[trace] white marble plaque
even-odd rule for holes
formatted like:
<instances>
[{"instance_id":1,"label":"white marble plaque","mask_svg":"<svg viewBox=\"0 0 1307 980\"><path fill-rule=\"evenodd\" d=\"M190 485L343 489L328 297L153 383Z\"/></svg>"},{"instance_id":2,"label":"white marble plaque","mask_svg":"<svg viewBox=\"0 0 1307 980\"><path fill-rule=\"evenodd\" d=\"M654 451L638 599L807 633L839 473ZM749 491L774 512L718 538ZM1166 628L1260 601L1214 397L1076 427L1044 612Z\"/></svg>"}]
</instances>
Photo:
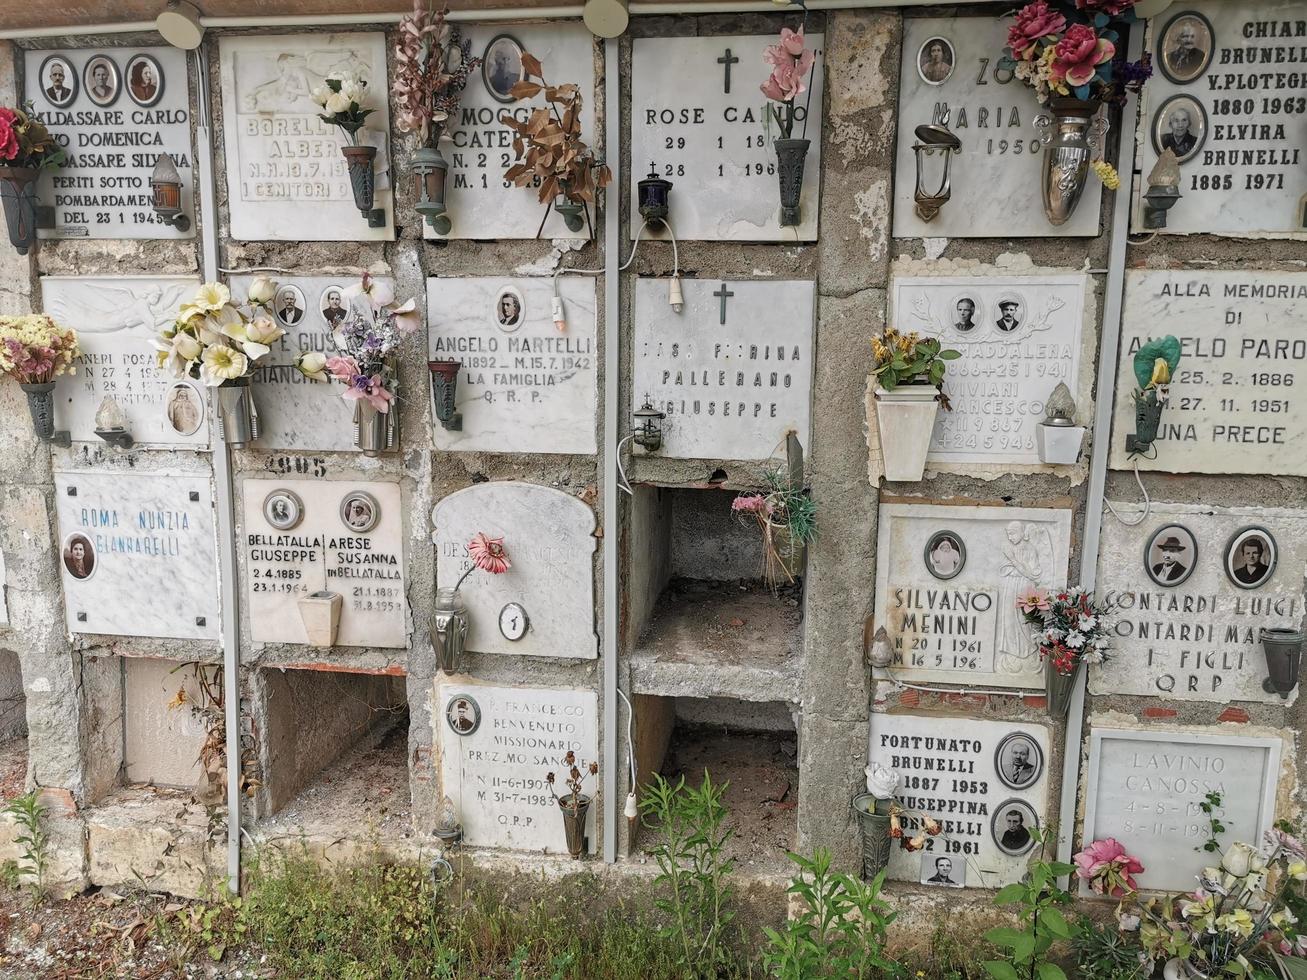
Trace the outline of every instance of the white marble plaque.
<instances>
[{"instance_id":1,"label":"white marble plaque","mask_svg":"<svg viewBox=\"0 0 1307 980\"><path fill-rule=\"evenodd\" d=\"M1149 22L1147 45L1153 57L1154 73L1142 91L1138 138L1141 176L1148 177L1162 151L1172 148L1181 162L1180 200L1167 212L1162 234L1210 233L1246 237L1302 237L1307 230L1307 174L1302 147L1307 136L1307 78L1303 23L1307 7L1301 0L1263 0L1252 8L1225 0L1193 0L1172 6ZM1134 231L1153 231L1143 227L1140 201L1136 200ZM1139 191L1149 189L1145 178Z\"/></svg>"},{"instance_id":2,"label":"white marble plaque","mask_svg":"<svg viewBox=\"0 0 1307 980\"><path fill-rule=\"evenodd\" d=\"M514 132L501 121L504 114L523 121L544 101L540 98L518 102L506 94L522 76L520 54L524 51L540 59L546 80L553 85L576 84L582 96L581 139L596 151L603 142L595 124L594 108L596 100L594 38L581 23L474 25L458 25L470 40L472 53L485 62L469 79L456 116L438 148L449 164L445 199L452 224L449 235L439 236L423 221L423 234L428 238L473 239L589 238L598 232L589 227L578 233L571 232L551 205L539 201L536 187L518 187L504 180L504 174L516 161L513 149ZM596 217L591 205L590 224Z\"/></svg>"},{"instance_id":3,"label":"white marble plaque","mask_svg":"<svg viewBox=\"0 0 1307 980\"><path fill-rule=\"evenodd\" d=\"M1302 621L1307 563L1307 511L1153 503L1148 520L1129 528L1108 513L1104 514L1098 576L1100 596L1113 612L1113 659L1090 672L1090 689L1096 693L1124 693L1185 700L1282 702L1279 695L1262 689L1268 670L1258 631L1263 627L1298 627ZM1253 535L1265 560L1240 567L1238 549L1230 545L1245 528L1259 528ZM1126 522L1140 517L1140 506L1113 502ZM1162 548L1171 539L1183 547Z\"/></svg>"},{"instance_id":4,"label":"white marble plaque","mask_svg":"<svg viewBox=\"0 0 1307 980\"><path fill-rule=\"evenodd\" d=\"M219 43L226 172L232 238L240 240L337 241L388 240L393 237L389 172L389 121L385 34L369 33L221 36ZM378 147L375 168L377 179L374 207L385 211L385 227L371 228L355 205L342 146L346 145L345 133L320 119L320 109L311 97L312 90L340 72L358 73L368 84L374 112L358 135L361 142Z\"/></svg>"},{"instance_id":5,"label":"white marble plaque","mask_svg":"<svg viewBox=\"0 0 1307 980\"><path fill-rule=\"evenodd\" d=\"M59 323L76 330L82 354L75 374L60 377L57 392L57 426L68 430L74 440L97 442L95 417L105 398L112 398L126 417L126 427L137 446L209 447L207 396L199 381L175 378L158 368L151 340L175 320L180 305L191 297L200 282L193 277L42 277L43 310Z\"/></svg>"},{"instance_id":6,"label":"white marble plaque","mask_svg":"<svg viewBox=\"0 0 1307 980\"><path fill-rule=\"evenodd\" d=\"M900 277L894 280L890 321L903 330L939 337L945 347L959 350L961 358L948 362L944 388L953 410L938 412L929 459L935 462L1014 464L1038 464L1037 427L1045 417L1045 401L1059 382L1065 383L1079 401L1088 399L1090 379L1080 366L1087 276ZM1088 417L1087 405L1081 405L1080 422Z\"/></svg>"},{"instance_id":7,"label":"white marble plaque","mask_svg":"<svg viewBox=\"0 0 1307 980\"><path fill-rule=\"evenodd\" d=\"M241 542L245 550L245 581L252 641L306 644L308 639L299 609L299 599L327 590L343 596L336 646L406 648L408 637L401 489L394 483L323 480L247 479L242 485L244 519ZM359 531L373 518L376 526Z\"/></svg>"},{"instance_id":8,"label":"white marble plaque","mask_svg":"<svg viewBox=\"0 0 1307 980\"><path fill-rule=\"evenodd\" d=\"M667 416L663 423L664 443L658 454L675 458L761 460L783 451L786 433L794 431L802 444L809 445L816 284L809 281L752 281L686 280L683 284L684 310L676 314L668 304L666 281L641 278L636 281L632 410L648 401Z\"/></svg>"},{"instance_id":9,"label":"white marble plaque","mask_svg":"<svg viewBox=\"0 0 1307 980\"><path fill-rule=\"evenodd\" d=\"M32 101L36 114L68 152L66 166L44 171L37 184L40 203L54 208L54 228L37 230L40 238L187 239L195 236L195 205L188 67L185 52L173 47L111 47L29 51L24 54L27 97ZM192 222L185 231L164 224L153 210L150 177L160 154L170 154L181 178L181 209Z\"/></svg>"},{"instance_id":10,"label":"white marble plaque","mask_svg":"<svg viewBox=\"0 0 1307 980\"><path fill-rule=\"evenodd\" d=\"M67 624L71 633L198 639L216 639L220 633L213 486L209 477L117 472L64 472L54 474L59 536L58 548Z\"/></svg>"},{"instance_id":11,"label":"white marble plaque","mask_svg":"<svg viewBox=\"0 0 1307 980\"><path fill-rule=\"evenodd\" d=\"M435 446L440 450L595 454L596 450L595 424L597 371L595 283L588 277L563 277L557 283L568 328L560 333L552 318L553 281L541 278L428 278L428 339L430 360L461 360L456 404L463 417L461 431L452 431L434 421Z\"/></svg>"},{"instance_id":12,"label":"white marble plaque","mask_svg":"<svg viewBox=\"0 0 1307 980\"><path fill-rule=\"evenodd\" d=\"M817 54L806 92L798 98L792 138L810 139L801 194L801 224L781 227L779 185L774 140L781 134L769 110L773 104L759 91L772 69L763 59L765 48L777 42L777 35L641 38L633 40L632 97L631 214L637 215L637 181L652 172L672 182L670 217L672 229L681 240L816 241L818 231L824 66L823 34L808 35L805 46ZM631 227L632 238L639 229L638 219Z\"/></svg>"},{"instance_id":13,"label":"white marble plaque","mask_svg":"<svg viewBox=\"0 0 1307 980\"><path fill-rule=\"evenodd\" d=\"M887 629L894 654L893 675L902 680L1009 688L1042 688L1043 667L1033 640L1015 605L1018 595L1032 587L1056 588L1067 584L1072 511L1056 509L889 503L881 506L878 536L876 594L877 624Z\"/></svg>"},{"instance_id":14,"label":"white marble plaque","mask_svg":"<svg viewBox=\"0 0 1307 980\"><path fill-rule=\"evenodd\" d=\"M471 680L440 682L437 686L438 717L432 719L440 734L443 791L457 807L466 845L500 847L556 854L568 854L563 819L545 776L552 771L556 774L555 791L567 795L565 755L574 751L579 766L598 760L597 696L593 691L549 688L515 688L484 685ZM596 820L598 806L591 806L586 827L590 853L597 849ZM595 776L586 776L583 793L593 797L598 788Z\"/></svg>"},{"instance_id":15,"label":"white marble plaque","mask_svg":"<svg viewBox=\"0 0 1307 980\"><path fill-rule=\"evenodd\" d=\"M1134 465L1125 450L1125 436L1135 431L1133 391L1139 387L1133 372L1133 356L1147 340L1170 333L1182 341L1182 357L1171 387L1171 397L1163 411L1154 454L1137 458L1141 469L1185 473L1247 473L1307 476L1307 455L1300 450L1307 436L1307 330L1302 325L1307 315L1307 274L1282 272L1190 271L1133 271L1127 273L1111 460L1112 468L1128 469Z\"/></svg>"},{"instance_id":16,"label":"white marble plaque","mask_svg":"<svg viewBox=\"0 0 1307 980\"><path fill-rule=\"evenodd\" d=\"M902 820L905 836L915 836L925 815L939 820L943 829L941 835L927 838L925 851L911 852L892 846L889 870L890 878L941 886L992 888L1021 879L1035 846L1029 831L1044 827L1048 800L1051 754L1047 727L1022 723L875 713L869 738L869 762L897 771L901 777L897 797L909 812ZM936 858L948 858L949 865L941 868ZM937 874L949 881L931 881Z\"/></svg>"},{"instance_id":17,"label":"white marble plaque","mask_svg":"<svg viewBox=\"0 0 1307 980\"><path fill-rule=\"evenodd\" d=\"M1140 888L1147 891L1191 892L1197 887L1196 878L1203 868L1218 864L1220 855L1201 850L1210 835L1209 818L1198 808L1210 791L1222 794L1220 821L1227 828L1221 845L1240 840L1256 845L1274 822L1276 789L1280 776L1281 739L1273 738L1097 728L1091 734L1085 798L1084 841L1115 838L1146 867L1137 878Z\"/></svg>"},{"instance_id":18,"label":"white marble plaque","mask_svg":"<svg viewBox=\"0 0 1307 980\"><path fill-rule=\"evenodd\" d=\"M596 658L599 644L595 629L593 570L596 520L594 512L577 498L553 488L518 482L486 482L460 490L442 499L432 511L437 558L437 588L451 588L472 565L467 545L479 531L492 538L502 537L512 567L497 576L477 568L460 587L470 620L466 649L477 652L568 658ZM506 629L505 607L516 603L528 626L517 639L518 629Z\"/></svg>"},{"instance_id":19,"label":"white marble plaque","mask_svg":"<svg viewBox=\"0 0 1307 980\"><path fill-rule=\"evenodd\" d=\"M996 238L1098 235L1102 184L1091 173L1076 211L1063 226L1053 226L1044 215L1041 197L1041 145L1033 121L1043 110L1032 91L1000 63L1012 19L991 14L983 17L932 17L904 20L895 176L893 233L895 237ZM938 121L946 109L950 113L949 128L963 144L951 162L951 199L931 222L923 222L913 209L917 174L913 147L916 127ZM940 60L932 63L932 47L939 48Z\"/></svg>"},{"instance_id":20,"label":"white marble plaque","mask_svg":"<svg viewBox=\"0 0 1307 980\"><path fill-rule=\"evenodd\" d=\"M259 448L357 452L354 436L354 403L343 400L344 385L334 381L314 381L304 377L294 365L301 350L313 350L332 356L337 352L328 344L328 317L339 318L338 309L348 310L349 300L343 295L345 288L358 283L358 276L274 276L278 289L273 305L278 324L287 332L271 346L271 352L255 370L254 379L260 425ZM254 277L240 274L229 279L234 299L243 300ZM378 277L378 281L391 282L387 277Z\"/></svg>"}]
</instances>

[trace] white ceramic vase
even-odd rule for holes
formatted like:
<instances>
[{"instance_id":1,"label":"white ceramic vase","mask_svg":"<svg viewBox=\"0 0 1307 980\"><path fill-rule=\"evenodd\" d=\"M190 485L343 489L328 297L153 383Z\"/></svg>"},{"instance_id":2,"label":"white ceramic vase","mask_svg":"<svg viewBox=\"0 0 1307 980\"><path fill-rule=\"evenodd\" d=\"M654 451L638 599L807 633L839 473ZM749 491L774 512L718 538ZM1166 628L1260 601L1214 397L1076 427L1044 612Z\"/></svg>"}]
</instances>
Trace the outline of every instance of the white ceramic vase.
<instances>
[{"instance_id":1,"label":"white ceramic vase","mask_svg":"<svg viewBox=\"0 0 1307 980\"><path fill-rule=\"evenodd\" d=\"M340 593L325 591L319 591L298 599L298 607L309 645L322 648L332 647L335 643L340 621L343 599Z\"/></svg>"},{"instance_id":2,"label":"white ceramic vase","mask_svg":"<svg viewBox=\"0 0 1307 980\"><path fill-rule=\"evenodd\" d=\"M938 391L933 385L907 385L896 387L892 392L876 387L877 418L885 479L892 481L920 481L924 473L926 458L938 410Z\"/></svg>"},{"instance_id":3,"label":"white ceramic vase","mask_svg":"<svg viewBox=\"0 0 1307 980\"><path fill-rule=\"evenodd\" d=\"M1084 426L1041 423L1037 426L1037 446L1039 457L1042 463L1069 465L1078 462L1086 430Z\"/></svg>"}]
</instances>

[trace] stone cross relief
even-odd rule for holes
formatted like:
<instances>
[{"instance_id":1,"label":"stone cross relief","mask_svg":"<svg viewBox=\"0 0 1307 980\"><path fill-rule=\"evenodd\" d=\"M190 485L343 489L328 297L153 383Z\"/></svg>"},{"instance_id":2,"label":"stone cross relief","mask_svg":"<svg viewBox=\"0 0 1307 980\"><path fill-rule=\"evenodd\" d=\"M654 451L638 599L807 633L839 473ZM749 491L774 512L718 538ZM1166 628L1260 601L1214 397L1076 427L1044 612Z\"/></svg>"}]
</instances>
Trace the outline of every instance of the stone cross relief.
<instances>
[{"instance_id":1,"label":"stone cross relief","mask_svg":"<svg viewBox=\"0 0 1307 980\"><path fill-rule=\"evenodd\" d=\"M733 56L730 48L726 48L724 54L717 59L717 63L724 65L724 94L730 94L731 90L731 66L741 60L737 56Z\"/></svg>"},{"instance_id":2,"label":"stone cross relief","mask_svg":"<svg viewBox=\"0 0 1307 980\"><path fill-rule=\"evenodd\" d=\"M996 641L997 668L1003 672L1013 674L1028 672L1026 663L1034 654L1034 642L1017 606L1017 599L1023 592L1040 586L1049 571L1055 554L1051 534L1046 526L1029 522L1011 521L1006 526L1002 560L1000 564L999 608Z\"/></svg>"},{"instance_id":3,"label":"stone cross relief","mask_svg":"<svg viewBox=\"0 0 1307 980\"><path fill-rule=\"evenodd\" d=\"M734 292L727 289L725 282L722 282L720 288L712 293L713 296L720 298L720 317L719 321L720 325L726 325L727 304L728 298L735 296Z\"/></svg>"}]
</instances>

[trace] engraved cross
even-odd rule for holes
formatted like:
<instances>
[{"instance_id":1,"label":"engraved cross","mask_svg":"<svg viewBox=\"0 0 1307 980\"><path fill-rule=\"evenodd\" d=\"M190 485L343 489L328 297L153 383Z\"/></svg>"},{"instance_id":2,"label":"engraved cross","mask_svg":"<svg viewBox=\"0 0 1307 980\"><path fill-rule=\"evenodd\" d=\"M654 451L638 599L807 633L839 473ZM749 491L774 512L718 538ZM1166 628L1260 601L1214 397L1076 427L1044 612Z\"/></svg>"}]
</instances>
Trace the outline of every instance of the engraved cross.
<instances>
[{"instance_id":1,"label":"engraved cross","mask_svg":"<svg viewBox=\"0 0 1307 980\"><path fill-rule=\"evenodd\" d=\"M731 90L731 66L741 60L737 57L733 56L730 48L726 48L723 56L716 59L717 63L724 65L724 93L729 94Z\"/></svg>"},{"instance_id":2,"label":"engraved cross","mask_svg":"<svg viewBox=\"0 0 1307 980\"><path fill-rule=\"evenodd\" d=\"M726 285L723 281L720 288L711 295L720 298L720 324L725 326L726 318L727 302L728 298L734 296L734 292L726 289Z\"/></svg>"}]
</instances>

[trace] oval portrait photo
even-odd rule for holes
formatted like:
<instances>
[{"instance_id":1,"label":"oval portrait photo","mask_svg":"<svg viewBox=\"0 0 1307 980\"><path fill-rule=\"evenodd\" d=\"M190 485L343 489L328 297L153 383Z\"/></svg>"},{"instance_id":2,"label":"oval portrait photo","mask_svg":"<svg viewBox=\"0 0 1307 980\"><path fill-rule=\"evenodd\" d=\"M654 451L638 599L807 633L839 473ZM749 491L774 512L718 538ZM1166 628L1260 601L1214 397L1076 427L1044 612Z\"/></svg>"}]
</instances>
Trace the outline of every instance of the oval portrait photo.
<instances>
[{"instance_id":1,"label":"oval portrait photo","mask_svg":"<svg viewBox=\"0 0 1307 980\"><path fill-rule=\"evenodd\" d=\"M73 533L66 539L62 552L62 559L65 568L72 577L78 580L85 580L92 576L96 568L97 560L93 544L85 534Z\"/></svg>"},{"instance_id":2,"label":"oval portrait photo","mask_svg":"<svg viewBox=\"0 0 1307 980\"><path fill-rule=\"evenodd\" d=\"M1157 52L1157 61L1165 77L1176 84L1186 84L1195 80L1206 70L1212 58L1214 37L1212 26L1205 16L1195 11L1185 11L1177 14L1168 21L1160 34Z\"/></svg>"},{"instance_id":3,"label":"oval portrait photo","mask_svg":"<svg viewBox=\"0 0 1307 980\"><path fill-rule=\"evenodd\" d=\"M995 326L1000 333L1007 334L1014 332L1022 325L1025 315L1025 303L1021 296L1014 294L1006 294L999 297L997 305L999 315L995 322Z\"/></svg>"},{"instance_id":4,"label":"oval portrait photo","mask_svg":"<svg viewBox=\"0 0 1307 980\"><path fill-rule=\"evenodd\" d=\"M489 94L499 102L509 103L517 100L510 94L514 85L525 78L522 62L523 46L509 34L499 34L488 43L483 55L481 69L483 81Z\"/></svg>"},{"instance_id":5,"label":"oval portrait photo","mask_svg":"<svg viewBox=\"0 0 1307 980\"><path fill-rule=\"evenodd\" d=\"M78 93L78 81L75 69L65 57L58 55L51 55L42 62L39 72L39 81L42 93L48 102L56 108L65 108L73 103Z\"/></svg>"},{"instance_id":6,"label":"oval portrait photo","mask_svg":"<svg viewBox=\"0 0 1307 980\"><path fill-rule=\"evenodd\" d=\"M1031 831L1039 827L1037 815L1030 803L1017 799L1010 799L997 807L991 821L991 835L998 849L1009 856L1020 856L1030 850L1035 843Z\"/></svg>"},{"instance_id":7,"label":"oval portrait photo","mask_svg":"<svg viewBox=\"0 0 1307 980\"><path fill-rule=\"evenodd\" d=\"M1036 783L1042 774L1044 766L1043 752L1038 742L1031 736L1023 732L1012 732L1001 740L995 752L995 769L1001 781L1010 788L1023 789Z\"/></svg>"},{"instance_id":8,"label":"oval portrait photo","mask_svg":"<svg viewBox=\"0 0 1307 980\"><path fill-rule=\"evenodd\" d=\"M147 54L139 54L128 60L126 72L128 96L138 105L147 108L156 105L163 96L164 82L161 67L156 59Z\"/></svg>"},{"instance_id":9,"label":"oval portrait photo","mask_svg":"<svg viewBox=\"0 0 1307 980\"><path fill-rule=\"evenodd\" d=\"M97 55L87 62L83 72L83 85L87 95L96 106L103 108L112 105L119 97L121 86L121 79L117 65L112 59L104 55Z\"/></svg>"},{"instance_id":10,"label":"oval portrait photo","mask_svg":"<svg viewBox=\"0 0 1307 980\"><path fill-rule=\"evenodd\" d=\"M273 528L283 531L292 529L300 523L303 515L303 503L296 493L283 488L279 488L271 492L265 497L262 509L265 519Z\"/></svg>"},{"instance_id":11,"label":"oval portrait photo","mask_svg":"<svg viewBox=\"0 0 1307 980\"><path fill-rule=\"evenodd\" d=\"M1171 524L1160 528L1146 541L1144 558L1146 571L1150 579L1157 585L1168 588L1178 586L1187 580L1194 571L1198 554L1197 542L1192 532L1183 525Z\"/></svg>"},{"instance_id":12,"label":"oval portrait photo","mask_svg":"<svg viewBox=\"0 0 1307 980\"><path fill-rule=\"evenodd\" d=\"M273 301L273 311L278 321L284 326L288 327L298 325L304 316L306 302L303 293L298 286L287 284L279 287Z\"/></svg>"},{"instance_id":13,"label":"oval portrait photo","mask_svg":"<svg viewBox=\"0 0 1307 980\"><path fill-rule=\"evenodd\" d=\"M514 332L521 326L524 320L524 301L521 293L516 287L506 286L498 292L495 299L493 312L496 324L506 332Z\"/></svg>"},{"instance_id":14,"label":"oval portrait photo","mask_svg":"<svg viewBox=\"0 0 1307 980\"><path fill-rule=\"evenodd\" d=\"M1268 582L1274 573L1278 557L1278 547L1274 538L1267 529L1257 526L1249 526L1241 529L1234 534L1228 543L1225 555L1225 567L1228 578L1237 587L1248 590L1259 588Z\"/></svg>"},{"instance_id":15,"label":"oval portrait photo","mask_svg":"<svg viewBox=\"0 0 1307 980\"><path fill-rule=\"evenodd\" d=\"M1206 111L1198 100L1188 95L1177 95L1165 101L1158 110L1152 125L1152 136L1155 150L1159 155L1169 148L1181 164L1197 155L1205 142L1208 127Z\"/></svg>"},{"instance_id":16,"label":"oval portrait photo","mask_svg":"<svg viewBox=\"0 0 1307 980\"><path fill-rule=\"evenodd\" d=\"M923 81L931 85L942 85L953 73L956 62L955 51L950 41L943 37L937 36L926 40L919 50L917 61L918 72Z\"/></svg>"},{"instance_id":17,"label":"oval portrait photo","mask_svg":"<svg viewBox=\"0 0 1307 980\"><path fill-rule=\"evenodd\" d=\"M981 307L975 298L970 295L963 295L956 298L952 306L951 314L952 320L952 328L956 331L963 334L971 334L977 326L976 316L981 315Z\"/></svg>"},{"instance_id":18,"label":"oval portrait photo","mask_svg":"<svg viewBox=\"0 0 1307 980\"><path fill-rule=\"evenodd\" d=\"M479 706L472 697L465 695L455 695L447 704L445 711L445 716L448 727L457 734L461 736L467 736L472 734L479 728L481 717Z\"/></svg>"},{"instance_id":19,"label":"oval portrait photo","mask_svg":"<svg viewBox=\"0 0 1307 980\"><path fill-rule=\"evenodd\" d=\"M178 435L189 436L198 431L204 416L204 405L203 398L196 386L186 382L178 382L170 386L165 401L165 414L169 425Z\"/></svg>"},{"instance_id":20,"label":"oval portrait photo","mask_svg":"<svg viewBox=\"0 0 1307 980\"><path fill-rule=\"evenodd\" d=\"M364 491L355 491L346 495L340 504L340 516L343 524L351 531L362 534L371 531L380 520L380 508L376 499L370 494Z\"/></svg>"},{"instance_id":21,"label":"oval portrait photo","mask_svg":"<svg viewBox=\"0 0 1307 980\"><path fill-rule=\"evenodd\" d=\"M928 570L935 578L943 580L951 579L961 572L966 563L966 549L959 535L951 530L941 530L933 534L926 543L924 557Z\"/></svg>"},{"instance_id":22,"label":"oval portrait photo","mask_svg":"<svg viewBox=\"0 0 1307 980\"><path fill-rule=\"evenodd\" d=\"M320 299L320 312L328 328L333 330L341 324L348 314L349 310L349 304L343 287L334 284L329 286L324 290Z\"/></svg>"}]
</instances>

